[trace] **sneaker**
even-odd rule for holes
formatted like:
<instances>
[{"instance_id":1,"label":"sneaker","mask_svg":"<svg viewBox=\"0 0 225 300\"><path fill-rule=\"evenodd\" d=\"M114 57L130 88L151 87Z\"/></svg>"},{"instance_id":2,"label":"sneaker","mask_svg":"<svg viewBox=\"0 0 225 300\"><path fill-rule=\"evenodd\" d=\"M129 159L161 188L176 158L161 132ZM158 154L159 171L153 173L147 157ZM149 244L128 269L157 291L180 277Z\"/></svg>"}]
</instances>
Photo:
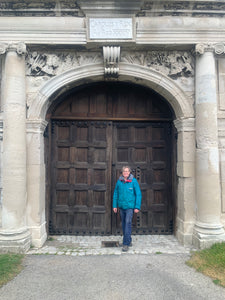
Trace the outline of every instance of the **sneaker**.
<instances>
[{"instance_id":1,"label":"sneaker","mask_svg":"<svg viewBox=\"0 0 225 300\"><path fill-rule=\"evenodd\" d=\"M128 250L128 246L127 245L123 245L122 250L123 252L127 252Z\"/></svg>"}]
</instances>

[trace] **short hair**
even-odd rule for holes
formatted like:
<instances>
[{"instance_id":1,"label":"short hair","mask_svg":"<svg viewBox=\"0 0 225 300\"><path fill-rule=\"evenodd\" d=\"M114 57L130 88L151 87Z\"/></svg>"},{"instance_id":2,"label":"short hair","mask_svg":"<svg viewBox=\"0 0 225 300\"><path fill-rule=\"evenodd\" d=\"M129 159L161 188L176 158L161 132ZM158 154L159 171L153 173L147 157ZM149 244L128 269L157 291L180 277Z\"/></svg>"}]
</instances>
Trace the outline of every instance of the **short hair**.
<instances>
[{"instance_id":1,"label":"short hair","mask_svg":"<svg viewBox=\"0 0 225 300\"><path fill-rule=\"evenodd\" d=\"M130 166L123 166L121 170L122 173L125 169L129 169L130 174L132 170L131 170Z\"/></svg>"}]
</instances>

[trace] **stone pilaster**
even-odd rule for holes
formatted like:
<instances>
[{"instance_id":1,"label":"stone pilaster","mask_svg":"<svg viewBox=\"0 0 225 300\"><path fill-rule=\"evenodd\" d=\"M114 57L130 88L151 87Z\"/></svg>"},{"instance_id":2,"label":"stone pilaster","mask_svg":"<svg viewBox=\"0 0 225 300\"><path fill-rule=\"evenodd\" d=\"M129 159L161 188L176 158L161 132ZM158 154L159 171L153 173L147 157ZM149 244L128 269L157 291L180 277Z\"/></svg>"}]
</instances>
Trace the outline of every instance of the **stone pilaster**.
<instances>
[{"instance_id":1,"label":"stone pilaster","mask_svg":"<svg viewBox=\"0 0 225 300\"><path fill-rule=\"evenodd\" d=\"M177 190L178 200L177 204L176 225L176 235L179 241L184 245L188 244L192 244L193 229L194 225L195 193L195 122L194 118L188 118L184 119L178 119L173 122L177 130L177 150L178 148L177 157L177 177L178 181Z\"/></svg>"},{"instance_id":2,"label":"stone pilaster","mask_svg":"<svg viewBox=\"0 0 225 300\"><path fill-rule=\"evenodd\" d=\"M27 223L31 233L32 239L32 245L36 247L41 247L47 239L46 227L45 204L46 195L45 194L45 184L46 186L45 177L44 146L44 133L47 123L45 120L38 119L32 120L31 119L27 121L27 191L28 195L27 212Z\"/></svg>"},{"instance_id":3,"label":"stone pilaster","mask_svg":"<svg viewBox=\"0 0 225 300\"><path fill-rule=\"evenodd\" d=\"M225 240L224 228L220 222L221 206L221 195L220 186L219 163L218 138L217 113L217 102L216 79L215 57L214 56L218 48L213 45L205 45L201 44L196 46L196 50L197 54L196 59L196 97L195 101L196 115L196 197L196 221L194 230L193 241L194 245L200 248L204 248L209 246L218 241Z\"/></svg>"},{"instance_id":4,"label":"stone pilaster","mask_svg":"<svg viewBox=\"0 0 225 300\"><path fill-rule=\"evenodd\" d=\"M0 247L2 252L10 251L15 252L25 252L30 246L30 233L26 225L26 211L27 193L26 189L27 185L26 177L26 100L25 77L25 57L26 47L23 43L0 46L1 55L5 52L5 59L3 93L3 137L2 170L3 199L2 206L2 227L0 231Z\"/></svg>"}]
</instances>

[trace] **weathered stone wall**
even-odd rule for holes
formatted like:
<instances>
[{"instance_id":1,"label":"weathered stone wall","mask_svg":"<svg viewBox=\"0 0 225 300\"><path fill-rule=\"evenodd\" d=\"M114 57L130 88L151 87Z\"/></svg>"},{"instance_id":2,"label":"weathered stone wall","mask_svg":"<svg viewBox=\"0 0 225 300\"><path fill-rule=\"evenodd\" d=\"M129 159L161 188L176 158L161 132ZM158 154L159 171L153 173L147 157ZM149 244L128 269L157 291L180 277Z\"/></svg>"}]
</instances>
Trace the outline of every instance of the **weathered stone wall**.
<instances>
[{"instance_id":1,"label":"weathered stone wall","mask_svg":"<svg viewBox=\"0 0 225 300\"><path fill-rule=\"evenodd\" d=\"M44 138L43 134L47 123L45 119L47 109L59 95L77 85L105 79L106 59L103 48L114 46L121 54L112 59L118 59L115 69L117 77L107 79L133 82L153 89L165 98L174 110L176 116L174 122L177 132L177 198L176 235L183 244L192 242L194 231L197 246L204 247L217 239L224 238L223 229L220 222L221 206L223 226L225 223L225 59L224 55L225 25L225 5L223 1L140 1L136 0L122 1L103 1L99 8L99 1L43 0L13 0L0 2L0 79L1 83L0 142L0 195L3 183L8 199L0 200L0 224L5 223L5 231L0 232L0 244L6 242L14 247L20 238L21 248L29 246L29 231L35 246L41 246L46 239ZM133 24L133 37L127 40L93 39L89 36L89 17L120 17L132 16ZM12 193L17 193L9 187L14 185L4 161L8 160L12 169L17 162L16 157L17 151L22 159L23 171L20 180L23 191L17 200L17 213L14 209ZM7 214L1 211L1 205L11 211L12 216L18 215L14 222L8 223ZM18 150L14 147L14 153L6 154L5 149L10 149L10 143L14 146L13 129L15 133ZM15 92L10 87L19 80L20 84L16 86L19 92L19 97L15 97ZM11 109L17 106L21 111L21 116L16 109L16 119L11 113ZM27 203L24 187L27 180ZM20 148L22 136L25 149ZM19 68L13 69L13 60ZM14 228L19 221L21 229ZM11 132L12 121L16 122ZM3 142L3 120L5 124ZM205 181L204 170L208 171ZM20 191L20 184L15 186ZM210 184L216 188L209 189ZM26 163L24 156L27 150ZM17 121L22 116L22 122Z\"/></svg>"}]
</instances>

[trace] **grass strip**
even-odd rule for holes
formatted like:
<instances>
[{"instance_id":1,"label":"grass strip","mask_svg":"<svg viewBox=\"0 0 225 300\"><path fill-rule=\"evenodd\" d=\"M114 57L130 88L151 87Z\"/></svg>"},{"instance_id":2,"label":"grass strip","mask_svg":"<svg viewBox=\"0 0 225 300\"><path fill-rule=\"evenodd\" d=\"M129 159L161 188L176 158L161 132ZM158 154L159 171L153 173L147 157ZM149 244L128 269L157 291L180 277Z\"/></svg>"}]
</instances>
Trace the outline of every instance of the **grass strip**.
<instances>
[{"instance_id":1,"label":"grass strip","mask_svg":"<svg viewBox=\"0 0 225 300\"><path fill-rule=\"evenodd\" d=\"M186 263L189 266L194 268L198 271L211 278L215 284L225 287L225 243L223 242L221 243L217 243L210 247L210 248L195 252L191 257Z\"/></svg>"},{"instance_id":2,"label":"grass strip","mask_svg":"<svg viewBox=\"0 0 225 300\"><path fill-rule=\"evenodd\" d=\"M19 254L0 254L0 287L5 284L9 281L13 279L23 268L22 263L24 256L25 255Z\"/></svg>"}]
</instances>

